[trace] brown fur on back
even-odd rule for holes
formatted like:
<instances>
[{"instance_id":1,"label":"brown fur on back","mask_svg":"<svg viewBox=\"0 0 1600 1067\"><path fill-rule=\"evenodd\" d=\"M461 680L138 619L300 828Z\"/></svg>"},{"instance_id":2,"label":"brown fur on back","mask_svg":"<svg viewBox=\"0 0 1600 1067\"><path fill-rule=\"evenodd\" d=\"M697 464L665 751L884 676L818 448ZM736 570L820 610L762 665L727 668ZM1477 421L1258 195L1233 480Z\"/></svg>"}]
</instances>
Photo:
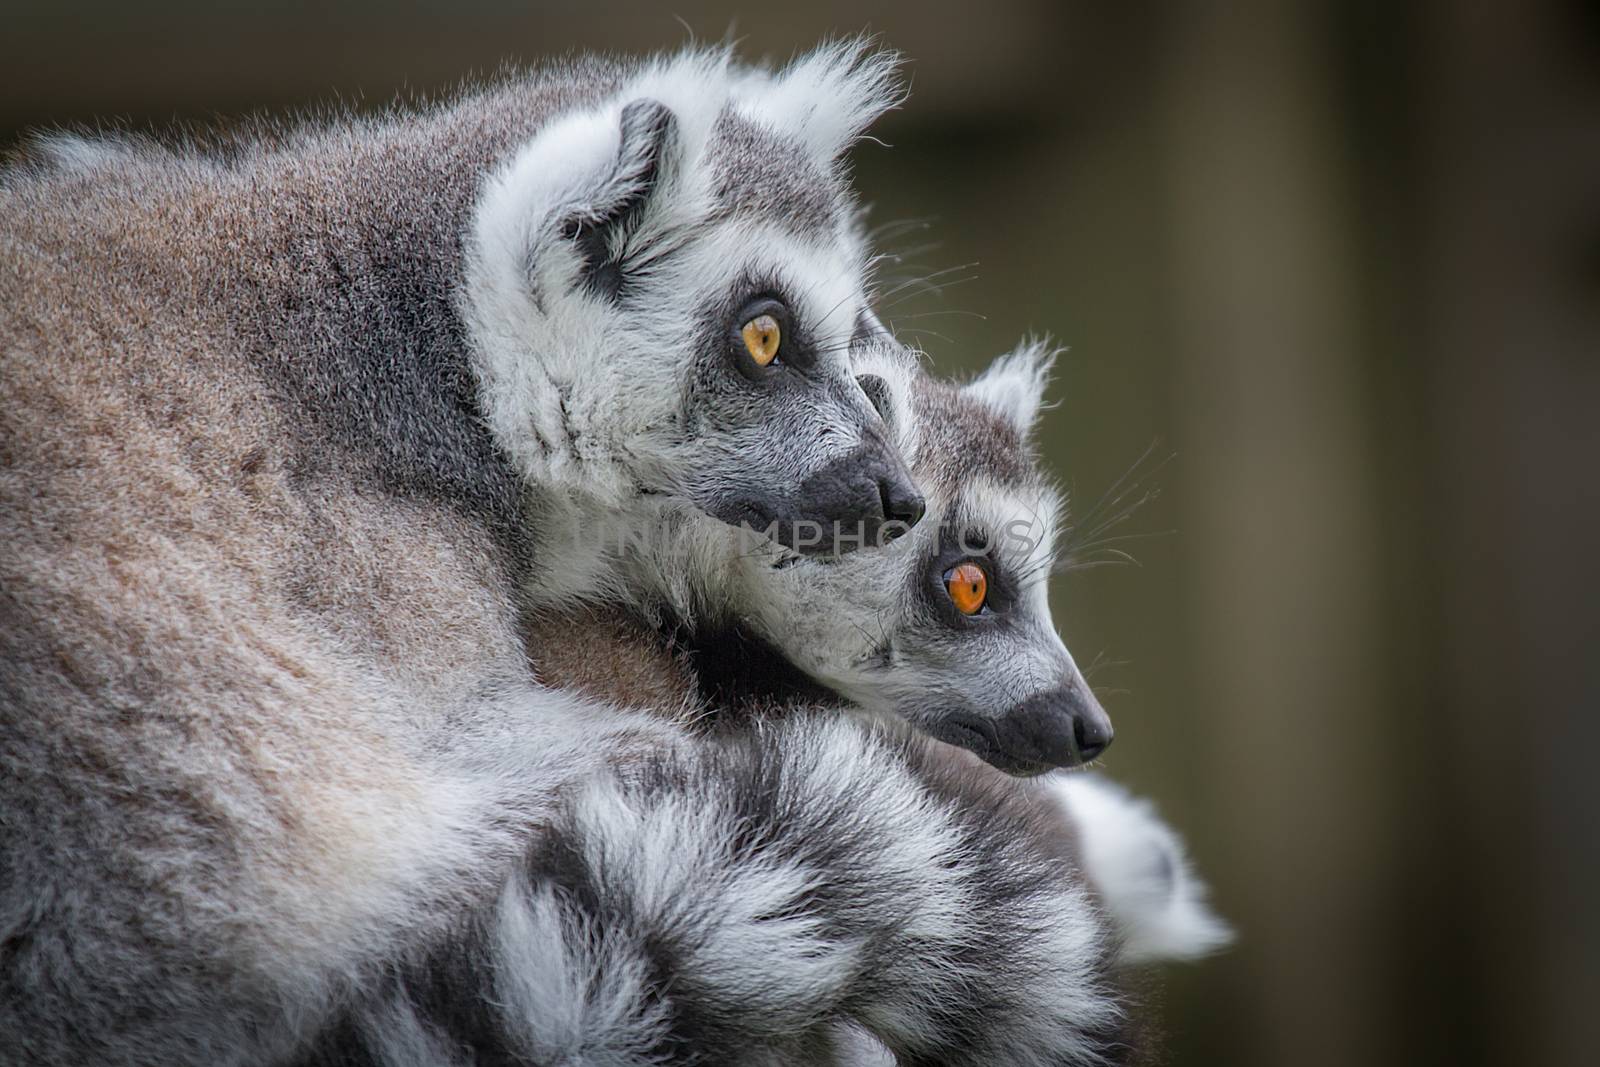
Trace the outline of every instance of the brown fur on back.
<instances>
[{"instance_id":1,"label":"brown fur on back","mask_svg":"<svg viewBox=\"0 0 1600 1067\"><path fill-rule=\"evenodd\" d=\"M624 612L600 606L585 606L564 614L544 612L527 619L525 633L535 677L548 686L573 690L619 706L665 715L679 722L692 722L704 714L693 666L653 629Z\"/></svg>"}]
</instances>

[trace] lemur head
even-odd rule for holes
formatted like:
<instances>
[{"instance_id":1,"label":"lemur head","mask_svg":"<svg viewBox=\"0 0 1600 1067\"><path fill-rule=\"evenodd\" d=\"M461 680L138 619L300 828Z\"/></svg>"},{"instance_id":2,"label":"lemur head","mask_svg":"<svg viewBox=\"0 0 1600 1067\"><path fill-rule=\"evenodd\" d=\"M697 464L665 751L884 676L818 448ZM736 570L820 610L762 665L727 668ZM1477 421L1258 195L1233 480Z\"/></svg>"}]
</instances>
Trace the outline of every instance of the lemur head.
<instances>
[{"instance_id":1,"label":"lemur head","mask_svg":"<svg viewBox=\"0 0 1600 1067\"><path fill-rule=\"evenodd\" d=\"M682 503L725 522L774 529L778 541L804 547L798 527L904 528L922 516L923 500L849 365L851 339L871 316L866 295L869 260L841 157L866 124L898 99L893 56L850 44L822 48L776 74L733 67L724 52L692 52L644 66L590 105L557 114L485 185L468 236L463 307L488 420L498 440L531 484L559 492L583 493L613 507L642 496Z\"/></svg>"},{"instance_id":2,"label":"lemur head","mask_svg":"<svg viewBox=\"0 0 1600 1067\"><path fill-rule=\"evenodd\" d=\"M738 555L732 610L795 666L822 684L869 710L892 713L1015 774L1030 774L1092 760L1112 741L1111 725L1053 626L1046 592L1062 499L1038 468L1030 441L1051 359L1047 349L1037 343L1023 346L965 385L937 381L919 372L897 346L885 344L858 351L856 365L864 386L883 412L927 497L928 520L885 549L830 561L807 559L775 548Z\"/></svg>"}]
</instances>

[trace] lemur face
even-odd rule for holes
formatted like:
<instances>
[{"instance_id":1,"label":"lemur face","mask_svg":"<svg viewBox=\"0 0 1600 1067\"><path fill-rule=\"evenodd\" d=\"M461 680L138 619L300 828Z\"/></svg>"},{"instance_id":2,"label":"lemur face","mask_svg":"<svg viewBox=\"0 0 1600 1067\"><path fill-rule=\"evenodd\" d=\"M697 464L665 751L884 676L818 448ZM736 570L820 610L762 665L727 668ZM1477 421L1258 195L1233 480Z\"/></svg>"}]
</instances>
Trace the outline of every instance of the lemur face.
<instances>
[{"instance_id":1,"label":"lemur face","mask_svg":"<svg viewBox=\"0 0 1600 1067\"><path fill-rule=\"evenodd\" d=\"M773 552L743 557L741 579L756 628L797 667L862 707L900 716L935 736L971 750L1008 773L1031 774L1091 760L1111 742L1111 725L1053 627L1046 593L1062 500L1040 474L1027 443L1049 361L1035 345L1002 359L977 380L962 387L926 378L886 348L858 360L928 498L928 517L914 532L884 549L826 563Z\"/></svg>"},{"instance_id":2,"label":"lemur face","mask_svg":"<svg viewBox=\"0 0 1600 1067\"><path fill-rule=\"evenodd\" d=\"M792 548L846 549L916 523L923 500L848 362L851 338L865 309L868 259L838 156L863 125L892 101L891 61L857 51L815 55L780 75L730 79L710 60L648 70L606 104L553 121L484 189L469 243L465 305L488 417L500 441L532 482L620 501L641 494L678 500L727 523L764 529ZM812 536L816 527L843 527L846 538Z\"/></svg>"}]
</instances>

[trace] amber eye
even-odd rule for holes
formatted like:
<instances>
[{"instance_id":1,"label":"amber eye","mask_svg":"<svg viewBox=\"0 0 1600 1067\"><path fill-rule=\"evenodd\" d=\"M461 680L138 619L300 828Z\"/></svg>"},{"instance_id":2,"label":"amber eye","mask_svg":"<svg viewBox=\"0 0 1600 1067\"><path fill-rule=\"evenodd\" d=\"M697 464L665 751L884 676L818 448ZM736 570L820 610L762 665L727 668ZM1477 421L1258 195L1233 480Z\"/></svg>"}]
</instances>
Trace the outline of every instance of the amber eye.
<instances>
[{"instance_id":1,"label":"amber eye","mask_svg":"<svg viewBox=\"0 0 1600 1067\"><path fill-rule=\"evenodd\" d=\"M983 609L987 594L987 575L981 566L972 562L964 562L945 572L944 579L947 592L957 609L964 615L975 615Z\"/></svg>"},{"instance_id":2,"label":"amber eye","mask_svg":"<svg viewBox=\"0 0 1600 1067\"><path fill-rule=\"evenodd\" d=\"M741 335L750 358L759 366L764 367L770 365L778 355L781 342L781 331L777 319L769 314L762 314L746 322L741 330Z\"/></svg>"}]
</instances>

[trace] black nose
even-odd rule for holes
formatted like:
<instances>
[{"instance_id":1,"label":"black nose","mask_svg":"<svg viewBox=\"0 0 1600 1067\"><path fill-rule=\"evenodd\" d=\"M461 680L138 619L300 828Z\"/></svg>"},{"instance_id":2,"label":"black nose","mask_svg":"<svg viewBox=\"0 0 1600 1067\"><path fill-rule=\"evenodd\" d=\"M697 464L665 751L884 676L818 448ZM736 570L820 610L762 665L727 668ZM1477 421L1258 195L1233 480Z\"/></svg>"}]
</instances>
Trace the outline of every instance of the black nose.
<instances>
[{"instance_id":1,"label":"black nose","mask_svg":"<svg viewBox=\"0 0 1600 1067\"><path fill-rule=\"evenodd\" d=\"M913 484L897 471L879 481L879 492L884 520L883 539L886 543L906 533L920 521L926 510L925 499Z\"/></svg>"},{"instance_id":2,"label":"black nose","mask_svg":"<svg viewBox=\"0 0 1600 1067\"><path fill-rule=\"evenodd\" d=\"M989 760L997 766L1012 773L1037 773L1048 768L1077 766L1099 757L1109 746L1113 738L1113 729L1108 716L1082 679L1075 678L1063 686L1034 695L1006 712L996 723L993 740L996 757Z\"/></svg>"},{"instance_id":3,"label":"black nose","mask_svg":"<svg viewBox=\"0 0 1600 1067\"><path fill-rule=\"evenodd\" d=\"M1094 760L1108 748L1113 738L1114 734L1109 718L1092 697L1089 699L1095 713L1076 716L1073 721L1074 735L1080 760L1086 762Z\"/></svg>"},{"instance_id":4,"label":"black nose","mask_svg":"<svg viewBox=\"0 0 1600 1067\"><path fill-rule=\"evenodd\" d=\"M861 446L816 470L789 495L756 493L731 501L728 506L711 513L725 521L768 533L781 543L807 555L827 557L883 545L903 535L925 515L925 503L902 459L884 439L872 434Z\"/></svg>"}]
</instances>

